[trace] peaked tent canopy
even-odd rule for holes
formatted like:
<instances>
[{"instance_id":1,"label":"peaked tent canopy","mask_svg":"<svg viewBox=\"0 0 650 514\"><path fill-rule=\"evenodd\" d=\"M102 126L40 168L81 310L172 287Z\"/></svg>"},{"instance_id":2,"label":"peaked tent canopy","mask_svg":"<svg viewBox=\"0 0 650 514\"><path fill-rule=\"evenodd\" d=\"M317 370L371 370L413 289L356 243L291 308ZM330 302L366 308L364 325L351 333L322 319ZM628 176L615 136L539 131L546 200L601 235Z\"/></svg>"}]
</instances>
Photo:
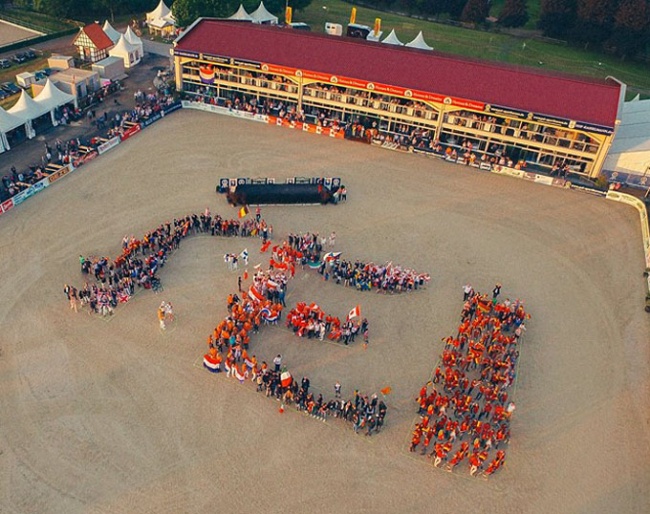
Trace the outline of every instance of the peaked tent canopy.
<instances>
[{"instance_id":1,"label":"peaked tent canopy","mask_svg":"<svg viewBox=\"0 0 650 514\"><path fill-rule=\"evenodd\" d=\"M123 59L125 68L129 68L139 63L141 57L138 53L138 48L134 45L127 41L124 35L120 35L120 38L118 42L109 52L109 56L119 57Z\"/></svg>"},{"instance_id":2,"label":"peaked tent canopy","mask_svg":"<svg viewBox=\"0 0 650 514\"><path fill-rule=\"evenodd\" d=\"M254 23L262 24L263 23L274 24L278 24L278 17L269 12L264 5L263 1L261 1L257 9L250 15Z\"/></svg>"},{"instance_id":3,"label":"peaked tent canopy","mask_svg":"<svg viewBox=\"0 0 650 514\"><path fill-rule=\"evenodd\" d=\"M420 31L416 37L410 42L405 45L405 46L413 48L417 48L427 50L433 50L433 47L429 46L424 39L422 31Z\"/></svg>"},{"instance_id":4,"label":"peaked tent canopy","mask_svg":"<svg viewBox=\"0 0 650 514\"><path fill-rule=\"evenodd\" d=\"M19 99L13 107L8 110L9 113L17 116L26 121L35 119L49 112L50 109L43 105L38 103L27 94L27 91L23 90Z\"/></svg>"},{"instance_id":5,"label":"peaked tent canopy","mask_svg":"<svg viewBox=\"0 0 650 514\"><path fill-rule=\"evenodd\" d=\"M129 25L124 34L125 40L135 47L138 52L138 57L139 59L144 56L143 45L142 41L133 31Z\"/></svg>"},{"instance_id":6,"label":"peaked tent canopy","mask_svg":"<svg viewBox=\"0 0 650 514\"><path fill-rule=\"evenodd\" d=\"M119 40L120 34L117 30L112 27L108 20L106 20L102 28L103 28L104 33L108 36L113 43L115 43Z\"/></svg>"},{"instance_id":7,"label":"peaked tent canopy","mask_svg":"<svg viewBox=\"0 0 650 514\"><path fill-rule=\"evenodd\" d=\"M6 133L20 126L25 124L26 120L18 115L10 113L6 111L0 107L0 133Z\"/></svg>"},{"instance_id":8,"label":"peaked tent canopy","mask_svg":"<svg viewBox=\"0 0 650 514\"><path fill-rule=\"evenodd\" d=\"M69 103L75 103L76 107L76 97L61 90L55 86L49 78L48 78L45 85L39 94L35 98L36 103L48 108L48 110L51 110Z\"/></svg>"},{"instance_id":9,"label":"peaked tent canopy","mask_svg":"<svg viewBox=\"0 0 650 514\"><path fill-rule=\"evenodd\" d=\"M394 28L390 33L382 42L382 43L400 46L404 46L404 43L401 42L396 35Z\"/></svg>"},{"instance_id":10,"label":"peaked tent canopy","mask_svg":"<svg viewBox=\"0 0 650 514\"><path fill-rule=\"evenodd\" d=\"M173 17L171 14L171 10L167 7L163 0L160 1L156 8L152 11L146 14L146 18L147 22L168 17Z\"/></svg>"},{"instance_id":11,"label":"peaked tent canopy","mask_svg":"<svg viewBox=\"0 0 650 514\"><path fill-rule=\"evenodd\" d=\"M228 18L230 20L253 21L253 17L246 11L242 3L239 7L238 9L233 15Z\"/></svg>"}]
</instances>

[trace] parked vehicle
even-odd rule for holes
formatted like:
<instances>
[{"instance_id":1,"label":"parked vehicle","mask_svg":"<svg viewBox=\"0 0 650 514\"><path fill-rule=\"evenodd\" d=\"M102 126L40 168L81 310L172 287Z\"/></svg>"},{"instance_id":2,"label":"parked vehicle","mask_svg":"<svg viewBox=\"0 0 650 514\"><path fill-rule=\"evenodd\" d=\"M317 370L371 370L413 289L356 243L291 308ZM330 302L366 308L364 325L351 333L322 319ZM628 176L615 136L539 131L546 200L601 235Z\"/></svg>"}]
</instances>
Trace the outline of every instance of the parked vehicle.
<instances>
[{"instance_id":1,"label":"parked vehicle","mask_svg":"<svg viewBox=\"0 0 650 514\"><path fill-rule=\"evenodd\" d=\"M3 59L5 58L1 59L0 60L0 68L5 69L11 67L12 65L11 61L8 59Z\"/></svg>"},{"instance_id":2,"label":"parked vehicle","mask_svg":"<svg viewBox=\"0 0 650 514\"><path fill-rule=\"evenodd\" d=\"M12 82L5 82L1 84L0 83L0 88L5 91L10 95L17 94L21 92L21 90L17 85Z\"/></svg>"},{"instance_id":3,"label":"parked vehicle","mask_svg":"<svg viewBox=\"0 0 650 514\"><path fill-rule=\"evenodd\" d=\"M27 58L26 58L24 53L19 53L12 56L12 60L18 64L21 64L27 61Z\"/></svg>"},{"instance_id":4,"label":"parked vehicle","mask_svg":"<svg viewBox=\"0 0 650 514\"><path fill-rule=\"evenodd\" d=\"M26 51L25 50L24 55L27 60L31 60L36 58L37 56L36 52L34 50L30 49Z\"/></svg>"}]
</instances>

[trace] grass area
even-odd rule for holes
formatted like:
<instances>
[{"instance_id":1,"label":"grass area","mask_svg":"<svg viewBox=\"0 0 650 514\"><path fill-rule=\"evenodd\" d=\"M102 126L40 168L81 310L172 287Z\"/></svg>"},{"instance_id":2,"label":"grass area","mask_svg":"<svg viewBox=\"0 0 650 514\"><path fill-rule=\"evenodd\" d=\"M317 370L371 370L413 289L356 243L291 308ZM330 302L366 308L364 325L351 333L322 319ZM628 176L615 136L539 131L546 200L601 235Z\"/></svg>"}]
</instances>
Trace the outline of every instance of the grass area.
<instances>
[{"instance_id":1,"label":"grass area","mask_svg":"<svg viewBox=\"0 0 650 514\"><path fill-rule=\"evenodd\" d=\"M650 93L650 66L646 64L625 62L613 57L583 50L570 46L558 45L531 39L524 39L504 34L467 29L400 16L361 7L357 7L356 23L373 26L375 18L381 18L384 35L388 35L391 29L395 29L397 35L402 42L407 43L421 30L426 40L435 50L452 54L518 65L523 65L541 69L558 71L600 79L613 76L627 84L632 92ZM351 5L340 0L316 0L306 10L294 14L294 22L303 21L309 24L314 31L323 32L325 21L342 24L345 28L349 20Z\"/></svg>"},{"instance_id":2,"label":"grass area","mask_svg":"<svg viewBox=\"0 0 650 514\"><path fill-rule=\"evenodd\" d=\"M0 71L0 83L9 82L16 82L16 75L20 73L34 71L43 69L47 67L47 59L51 54L48 52L44 52L44 54L33 60L25 63L19 66L13 66L8 69ZM17 94L0 101L0 106L6 110L12 107L19 99L20 95ZM31 89L28 89L28 93L31 93Z\"/></svg>"},{"instance_id":3,"label":"grass area","mask_svg":"<svg viewBox=\"0 0 650 514\"><path fill-rule=\"evenodd\" d=\"M75 22L67 20L62 20L42 13L14 8L9 9L0 9L0 18L22 26L48 34L57 32L78 26Z\"/></svg>"}]
</instances>

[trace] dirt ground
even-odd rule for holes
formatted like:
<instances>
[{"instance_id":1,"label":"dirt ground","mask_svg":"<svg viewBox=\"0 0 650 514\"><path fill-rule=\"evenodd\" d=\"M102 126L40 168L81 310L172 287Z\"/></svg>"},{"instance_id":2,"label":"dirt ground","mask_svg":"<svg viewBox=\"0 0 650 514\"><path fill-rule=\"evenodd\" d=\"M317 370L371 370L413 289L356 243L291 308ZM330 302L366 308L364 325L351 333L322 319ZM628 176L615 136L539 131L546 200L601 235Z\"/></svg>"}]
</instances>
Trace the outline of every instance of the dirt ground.
<instances>
[{"instance_id":1,"label":"dirt ground","mask_svg":"<svg viewBox=\"0 0 650 514\"><path fill-rule=\"evenodd\" d=\"M181 110L0 217L0 511L14 513L349 512L650 513L649 318L643 310L643 258L637 213L631 208L588 195L482 173L424 158L199 112ZM109 320L70 311L62 291L64 282L82 284L77 255L117 255L124 234L140 235L170 218L206 209L235 217L235 211L214 193L219 177L341 176L349 191L347 203L336 206L269 206L262 209L278 240L289 232L337 232L336 249L349 258L399 263L433 275L429 288L407 295L387 296L358 292L319 280L316 272L300 272L290 284L287 302L314 301L340 317L358 303L370 321L371 343L367 351L295 339L284 327L267 327L253 340L253 353L268 360L280 352L295 376L309 375L315 389L329 396L337 379L347 396L355 387L369 394L391 385L386 429L368 439L335 422L322 423L289 409L280 415L278 404L223 376L212 375L200 367L206 337L225 313L225 296L236 288L237 275L226 270L222 254L249 248L252 265L260 262L259 241L199 237L187 240L162 271L164 294L140 293ZM464 285L468 280L481 292L503 282L503 297L523 298L532 316L519 364L511 442L506 467L490 480L471 479L465 469L451 475L411 456L406 447L416 411L414 397L431 372L445 337L457 328ZM164 334L157 327L156 308L162 298L172 301L178 316L174 326Z\"/></svg>"},{"instance_id":2,"label":"dirt ground","mask_svg":"<svg viewBox=\"0 0 650 514\"><path fill-rule=\"evenodd\" d=\"M0 46L1 46L31 38L39 35L37 32L8 23L0 20Z\"/></svg>"}]
</instances>

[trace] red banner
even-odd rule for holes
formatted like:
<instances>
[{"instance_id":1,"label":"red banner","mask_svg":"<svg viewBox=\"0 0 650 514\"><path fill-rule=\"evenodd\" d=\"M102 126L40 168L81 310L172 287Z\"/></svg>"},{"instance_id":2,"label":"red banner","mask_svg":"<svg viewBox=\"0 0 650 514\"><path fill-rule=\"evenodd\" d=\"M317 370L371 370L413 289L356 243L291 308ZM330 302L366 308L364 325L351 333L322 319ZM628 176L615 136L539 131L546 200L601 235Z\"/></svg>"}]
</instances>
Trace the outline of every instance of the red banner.
<instances>
[{"instance_id":1,"label":"red banner","mask_svg":"<svg viewBox=\"0 0 650 514\"><path fill-rule=\"evenodd\" d=\"M12 199L11 198L9 199L4 201L0 206L0 214L1 214L8 211L14 207L14 204Z\"/></svg>"},{"instance_id":2,"label":"red banner","mask_svg":"<svg viewBox=\"0 0 650 514\"><path fill-rule=\"evenodd\" d=\"M135 124L128 129L123 133L121 137L121 141L124 141L129 138L141 131L141 127L140 124Z\"/></svg>"},{"instance_id":3,"label":"red banner","mask_svg":"<svg viewBox=\"0 0 650 514\"><path fill-rule=\"evenodd\" d=\"M333 127L324 127L311 124L288 120L273 116L268 116L268 124L286 127L316 134L321 134L340 139L344 139L344 132L342 129Z\"/></svg>"}]
</instances>

